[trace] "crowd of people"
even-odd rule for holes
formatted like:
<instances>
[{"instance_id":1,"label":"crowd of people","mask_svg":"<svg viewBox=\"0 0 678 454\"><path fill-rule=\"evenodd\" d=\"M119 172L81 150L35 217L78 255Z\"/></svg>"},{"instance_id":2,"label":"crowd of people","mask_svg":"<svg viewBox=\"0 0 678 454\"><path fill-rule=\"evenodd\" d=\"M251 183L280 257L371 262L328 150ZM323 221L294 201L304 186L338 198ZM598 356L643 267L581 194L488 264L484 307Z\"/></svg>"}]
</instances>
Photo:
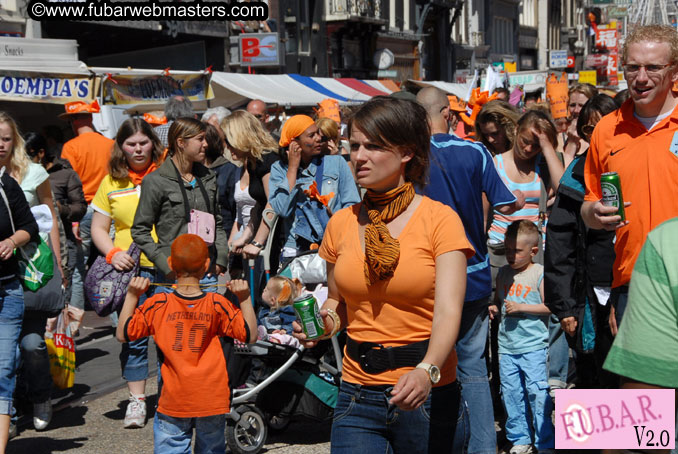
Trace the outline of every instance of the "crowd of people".
<instances>
[{"instance_id":1,"label":"crowd of people","mask_svg":"<svg viewBox=\"0 0 678 454\"><path fill-rule=\"evenodd\" d=\"M16 433L15 393L32 403L35 430L46 430L52 418L50 365L44 338L54 312L34 308L18 277L15 249L43 238L54 252L55 278L65 289L68 305L85 310L84 282L88 266L96 255L121 272L138 268L123 305L110 318L122 343L119 364L130 393L123 426L136 429L147 423L148 336L153 336L160 352L159 379L163 385L154 422L155 452L185 452L195 431L195 452L225 452L224 425L235 377L229 378L218 337L226 336L245 342L264 340L312 348L318 340L307 340L289 305L305 291L303 283L280 275L264 280L262 252L270 253L273 270L302 253L315 250L326 263L327 297L320 312L327 337L346 331L341 383L331 433L332 453L376 452L523 453L547 453L555 450L552 415L556 388L678 387L678 306L674 232L678 215L678 33L671 27L651 25L634 28L624 43L622 59L628 90L612 97L587 84L570 85L566 116L556 115L548 101L529 102L502 87L493 94L476 91L467 104L435 87L377 97L347 112L329 104L314 113L292 115L278 127L261 100L253 100L242 110L210 109L199 119L186 97L169 99L162 119L152 115L124 120L113 141L96 132L91 119L98 103L73 102L61 117L70 122L75 137L58 149L37 131L21 134L10 114L0 112L0 282L0 453ZM624 200L625 216L602 202L601 177L616 171ZM196 403L178 397L184 386L196 386ZM278 228L273 231L264 216L268 209L278 214ZM217 287L218 277L227 273L231 280L225 292ZM142 250L137 262L130 252L134 243ZM38 222L37 207L51 222Z\"/></svg>"}]
</instances>

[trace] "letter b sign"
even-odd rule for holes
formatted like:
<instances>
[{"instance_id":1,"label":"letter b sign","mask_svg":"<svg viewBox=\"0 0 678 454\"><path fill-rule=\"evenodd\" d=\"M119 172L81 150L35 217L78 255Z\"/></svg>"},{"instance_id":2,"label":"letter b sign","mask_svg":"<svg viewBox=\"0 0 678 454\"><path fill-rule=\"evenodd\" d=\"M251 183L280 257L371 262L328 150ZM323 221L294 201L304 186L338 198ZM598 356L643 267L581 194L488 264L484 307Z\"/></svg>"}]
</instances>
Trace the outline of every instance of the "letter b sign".
<instances>
[{"instance_id":1,"label":"letter b sign","mask_svg":"<svg viewBox=\"0 0 678 454\"><path fill-rule=\"evenodd\" d=\"M243 58L251 58L260 56L259 42L259 38L255 37L242 38L241 42L242 50L242 54Z\"/></svg>"}]
</instances>

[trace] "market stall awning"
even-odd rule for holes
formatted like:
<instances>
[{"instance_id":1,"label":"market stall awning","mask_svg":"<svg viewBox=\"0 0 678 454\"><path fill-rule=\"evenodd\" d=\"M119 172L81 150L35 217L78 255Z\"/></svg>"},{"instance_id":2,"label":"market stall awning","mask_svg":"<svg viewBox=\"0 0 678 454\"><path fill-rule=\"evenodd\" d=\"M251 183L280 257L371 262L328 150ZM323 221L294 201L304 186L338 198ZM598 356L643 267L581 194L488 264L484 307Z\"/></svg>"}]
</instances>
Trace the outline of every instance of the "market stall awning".
<instances>
[{"instance_id":1,"label":"market stall awning","mask_svg":"<svg viewBox=\"0 0 678 454\"><path fill-rule=\"evenodd\" d=\"M400 91L400 87L396 83L389 79L383 79L381 80L361 80L365 83L379 90L384 91L390 94L394 92Z\"/></svg>"},{"instance_id":2,"label":"market stall awning","mask_svg":"<svg viewBox=\"0 0 678 454\"><path fill-rule=\"evenodd\" d=\"M213 87L216 102L227 107L236 107L252 99L260 99L267 103L285 105L312 106L328 97L285 75L257 75L233 73L214 72L212 76Z\"/></svg>"},{"instance_id":3,"label":"market stall awning","mask_svg":"<svg viewBox=\"0 0 678 454\"><path fill-rule=\"evenodd\" d=\"M258 75L234 73L214 72L212 76L213 87L216 102L227 107L235 107L244 103L251 99L260 99L266 103L277 104L285 106L315 106L324 99L331 98L336 100L342 105L349 105L362 103L377 95L386 95L392 92L377 81L362 81L358 79L340 79L304 76L296 74L268 75Z\"/></svg>"},{"instance_id":4,"label":"market stall awning","mask_svg":"<svg viewBox=\"0 0 678 454\"><path fill-rule=\"evenodd\" d=\"M384 96L390 94L387 92L382 89L381 90L367 84L361 80L349 78L341 78L336 80L350 88L366 95L370 97L377 96Z\"/></svg>"},{"instance_id":5,"label":"market stall awning","mask_svg":"<svg viewBox=\"0 0 678 454\"><path fill-rule=\"evenodd\" d=\"M461 99L467 101L471 90L471 83L469 82L465 84L455 83L440 81L424 81L414 80L410 79L409 82L413 83L422 87L433 86L438 88L446 92L446 93L455 95Z\"/></svg>"},{"instance_id":6,"label":"market stall awning","mask_svg":"<svg viewBox=\"0 0 678 454\"><path fill-rule=\"evenodd\" d=\"M94 94L94 78L84 63L77 59L77 42L72 40L32 39L9 37L0 37L0 46L4 55L0 62L0 100L10 101L36 102L54 104L64 104L68 102L79 100L92 101Z\"/></svg>"}]
</instances>

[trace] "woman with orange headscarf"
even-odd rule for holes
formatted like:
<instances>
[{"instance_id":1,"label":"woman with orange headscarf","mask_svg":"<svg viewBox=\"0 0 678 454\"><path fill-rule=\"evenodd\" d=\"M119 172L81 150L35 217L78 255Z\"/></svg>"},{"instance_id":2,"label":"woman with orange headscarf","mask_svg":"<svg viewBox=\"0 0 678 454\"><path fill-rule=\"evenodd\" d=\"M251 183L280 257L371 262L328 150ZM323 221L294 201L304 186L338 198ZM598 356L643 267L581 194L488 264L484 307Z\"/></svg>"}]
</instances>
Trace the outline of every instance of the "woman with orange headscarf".
<instances>
[{"instance_id":1,"label":"woman with orange headscarf","mask_svg":"<svg viewBox=\"0 0 678 454\"><path fill-rule=\"evenodd\" d=\"M344 159L337 155L322 155L321 135L313 119L305 115L295 115L288 120L283 127L279 144L282 148L281 160L272 165L269 183L269 201L275 212L282 217L285 241L281 255L281 261L295 256L300 252L311 249L311 245L320 243L331 214L342 208L358 203L360 199L350 168Z\"/></svg>"}]
</instances>

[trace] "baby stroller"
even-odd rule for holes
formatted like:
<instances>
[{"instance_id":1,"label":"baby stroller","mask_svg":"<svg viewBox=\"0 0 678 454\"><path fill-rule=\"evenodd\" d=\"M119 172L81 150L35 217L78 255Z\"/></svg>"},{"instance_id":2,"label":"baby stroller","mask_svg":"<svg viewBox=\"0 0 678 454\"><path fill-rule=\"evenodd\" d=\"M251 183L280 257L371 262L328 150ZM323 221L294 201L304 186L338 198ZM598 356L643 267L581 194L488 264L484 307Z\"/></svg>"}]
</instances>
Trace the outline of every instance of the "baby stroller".
<instances>
[{"instance_id":1,"label":"baby stroller","mask_svg":"<svg viewBox=\"0 0 678 454\"><path fill-rule=\"evenodd\" d=\"M332 417L337 397L341 371L341 349L337 336L329 340L323 341L309 351L302 346L296 347L260 341L252 345L234 343L235 355L256 358L262 361L272 373L258 384L248 384L233 390L231 412L227 415L226 440L231 452L239 454L257 454L262 450L266 442L269 430L275 432L284 430L295 415L322 421ZM316 259L310 254L304 254L288 263L279 273L291 277L301 277L299 269L310 269L309 263ZM270 268L269 255L272 235L270 235L263 253L267 280ZM272 232L277 220L271 210L265 210L264 217ZM312 278L307 275L308 283L316 284L317 278ZM322 277L316 268L315 274Z\"/></svg>"}]
</instances>

